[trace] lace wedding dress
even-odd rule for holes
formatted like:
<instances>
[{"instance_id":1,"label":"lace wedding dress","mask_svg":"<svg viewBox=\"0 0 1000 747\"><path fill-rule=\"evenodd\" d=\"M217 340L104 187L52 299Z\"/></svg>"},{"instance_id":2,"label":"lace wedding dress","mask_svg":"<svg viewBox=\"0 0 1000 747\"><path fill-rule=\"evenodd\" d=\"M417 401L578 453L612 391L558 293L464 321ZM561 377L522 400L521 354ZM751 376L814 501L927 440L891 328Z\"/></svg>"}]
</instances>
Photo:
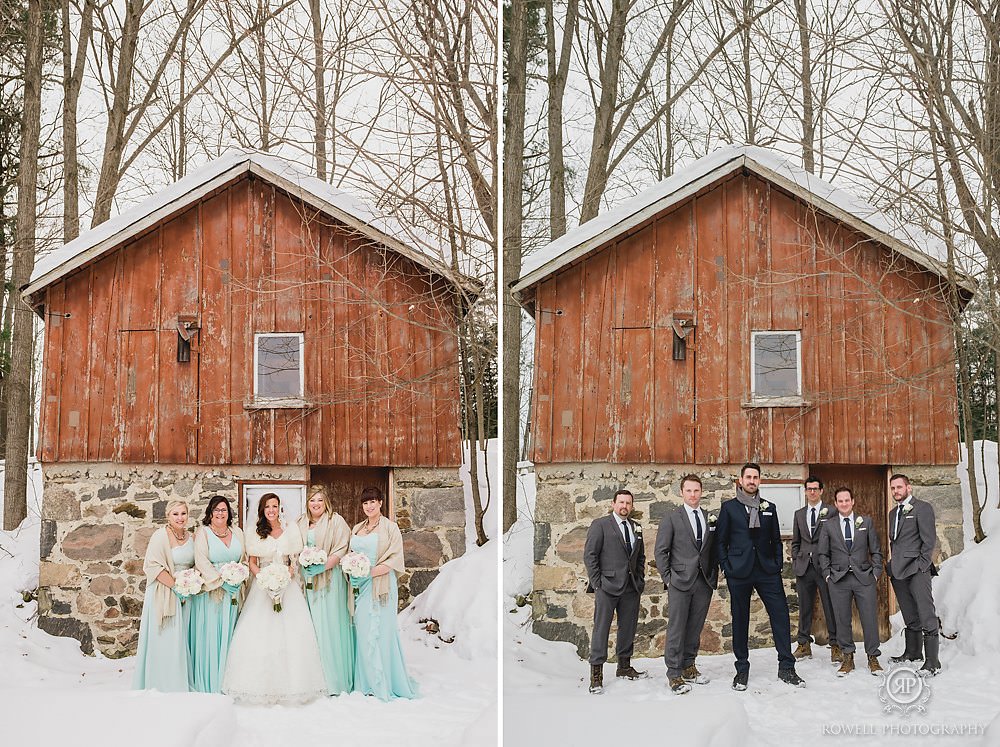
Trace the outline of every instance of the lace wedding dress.
<instances>
[{"instance_id":1,"label":"lace wedding dress","mask_svg":"<svg viewBox=\"0 0 1000 747\"><path fill-rule=\"evenodd\" d=\"M305 703L328 694L315 634L305 598L294 577L282 593L280 612L274 612L271 596L259 585L252 582L246 601L235 628L223 679L222 692L241 702L290 705ZM261 567L277 562L283 564L302 550L300 533L293 528L285 530L277 540L272 537L262 540L255 532L247 531L247 554L260 558Z\"/></svg>"}]
</instances>

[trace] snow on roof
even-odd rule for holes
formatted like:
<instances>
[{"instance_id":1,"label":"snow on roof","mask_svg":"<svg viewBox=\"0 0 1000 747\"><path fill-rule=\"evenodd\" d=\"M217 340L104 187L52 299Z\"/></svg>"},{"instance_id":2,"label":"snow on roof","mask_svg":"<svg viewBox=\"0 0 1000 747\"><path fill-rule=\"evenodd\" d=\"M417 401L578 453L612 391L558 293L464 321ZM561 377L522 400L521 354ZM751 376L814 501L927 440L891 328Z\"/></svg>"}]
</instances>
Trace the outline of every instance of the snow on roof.
<instances>
[{"instance_id":1,"label":"snow on roof","mask_svg":"<svg viewBox=\"0 0 1000 747\"><path fill-rule=\"evenodd\" d=\"M252 173L302 199L306 202L415 262L469 290L478 291L480 283L464 276L457 277L443 260L443 252L437 256L431 253L439 244L414 227L404 227L395 217L374 213L365 201L302 172L297 166L282 158L255 151L233 150L205 164L136 206L81 234L75 239L42 257L36 264L29 283L22 290L22 296L26 299L60 278L91 262L163 219L183 209L220 186L245 173ZM413 247L414 238L429 248L425 250Z\"/></svg>"},{"instance_id":2,"label":"snow on roof","mask_svg":"<svg viewBox=\"0 0 1000 747\"><path fill-rule=\"evenodd\" d=\"M941 242L911 225L897 224L876 208L851 194L791 164L778 152L755 146L742 145L725 147L697 160L666 179L589 221L578 226L525 258L520 277L511 289L516 296L549 275L614 238L737 169L744 168L800 197L824 212L882 243L932 272L942 276L947 276L946 252ZM976 285L969 277L959 274L959 283L971 293Z\"/></svg>"}]
</instances>

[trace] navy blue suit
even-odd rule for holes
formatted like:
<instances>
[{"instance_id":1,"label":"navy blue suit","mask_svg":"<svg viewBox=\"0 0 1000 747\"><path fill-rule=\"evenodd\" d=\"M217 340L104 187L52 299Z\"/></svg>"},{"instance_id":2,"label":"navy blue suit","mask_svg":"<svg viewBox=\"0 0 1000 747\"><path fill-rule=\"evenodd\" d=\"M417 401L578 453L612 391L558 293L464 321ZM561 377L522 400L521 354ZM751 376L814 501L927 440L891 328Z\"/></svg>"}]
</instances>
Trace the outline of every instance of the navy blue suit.
<instances>
[{"instance_id":1,"label":"navy blue suit","mask_svg":"<svg viewBox=\"0 0 1000 747\"><path fill-rule=\"evenodd\" d=\"M731 499L723 502L717 523L716 544L720 567L725 575L730 594L733 645L736 672L749 672L749 646L748 642L751 592L756 590L768 614L773 638L778 654L779 669L793 669L795 661L791 652L791 636L789 610L781 577L783 562L783 551L777 514L774 505L769 503L766 509L759 511L760 528L753 530L749 529L749 510L737 500Z\"/></svg>"}]
</instances>

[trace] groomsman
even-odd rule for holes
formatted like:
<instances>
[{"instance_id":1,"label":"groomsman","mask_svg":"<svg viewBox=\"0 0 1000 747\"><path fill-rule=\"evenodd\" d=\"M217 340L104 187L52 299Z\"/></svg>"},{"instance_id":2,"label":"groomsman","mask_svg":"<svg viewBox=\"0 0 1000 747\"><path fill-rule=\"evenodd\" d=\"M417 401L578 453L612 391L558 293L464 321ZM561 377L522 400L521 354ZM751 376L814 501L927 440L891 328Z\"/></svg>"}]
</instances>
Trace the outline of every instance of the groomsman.
<instances>
[{"instance_id":1,"label":"groomsman","mask_svg":"<svg viewBox=\"0 0 1000 747\"><path fill-rule=\"evenodd\" d=\"M923 650L923 663L918 673L924 676L933 676L940 670L938 621L931 589L931 577L936 574L932 561L932 554L936 541L935 517L932 505L913 497L911 483L906 475L894 474L890 479L890 490L896 505L889 513L890 559L888 565L889 576L904 620L905 649L902 655L890 658L890 662L919 661Z\"/></svg>"},{"instance_id":2,"label":"groomsman","mask_svg":"<svg viewBox=\"0 0 1000 747\"><path fill-rule=\"evenodd\" d=\"M692 474L681 478L681 493L684 505L667 515L659 527L654 551L656 564L668 594L668 623L664 655L670 689L679 695L691 691L690 683L707 684L710 680L700 673L695 664L702 632L712 595L718 581L718 567L714 549L715 519L700 507L702 484L700 478Z\"/></svg>"},{"instance_id":3,"label":"groomsman","mask_svg":"<svg viewBox=\"0 0 1000 747\"><path fill-rule=\"evenodd\" d=\"M597 694L603 692L603 666L607 659L608 640L613 616L617 612L618 626L616 649L618 660L616 676L634 680L646 676L645 672L636 671L630 664L638 618L640 599L645 583L644 576L645 556L641 528L629 518L633 505L633 494L623 488L614 495L612 506L612 513L595 520L589 528L584 547L584 561L589 580L587 592L595 594L594 621L589 662L591 671L589 692Z\"/></svg>"},{"instance_id":4,"label":"groomsman","mask_svg":"<svg viewBox=\"0 0 1000 747\"><path fill-rule=\"evenodd\" d=\"M835 492L835 502L838 514L834 521L828 521L820 531L818 554L823 576L829 584L829 592L835 612L838 640L842 653L842 663L837 676L845 676L854 670L854 655L856 648L853 638L852 623L852 598L857 607L862 626L866 653L870 672L875 675L882 671L878 658L880 654L877 615L877 580L882 572L882 557L879 540L871 518L854 514L854 496L848 487L840 487Z\"/></svg>"},{"instance_id":5,"label":"groomsman","mask_svg":"<svg viewBox=\"0 0 1000 747\"><path fill-rule=\"evenodd\" d=\"M805 683L795 672L795 660L792 654L789 611L781 576L783 551L776 508L759 496L760 466L747 462L741 469L735 500L725 500L720 510L716 539L720 567L725 574L730 596L733 647L736 672L732 685L734 690L743 691L747 688L749 669L749 625L751 592L756 590L768 614L772 635L778 655L778 679L794 686L804 687Z\"/></svg>"},{"instance_id":6,"label":"groomsman","mask_svg":"<svg viewBox=\"0 0 1000 747\"><path fill-rule=\"evenodd\" d=\"M796 578L796 589L799 607L798 644L793 654L796 660L812 657L811 644L812 640L811 631L817 591L823 608L824 618L828 632L832 662L840 662L841 654L837 641L835 617L827 585L820 570L818 552L819 535L826 521L837 513L832 505L822 503L823 483L818 477L810 475L804 482L807 504L793 514L793 533L791 545L792 568Z\"/></svg>"}]
</instances>

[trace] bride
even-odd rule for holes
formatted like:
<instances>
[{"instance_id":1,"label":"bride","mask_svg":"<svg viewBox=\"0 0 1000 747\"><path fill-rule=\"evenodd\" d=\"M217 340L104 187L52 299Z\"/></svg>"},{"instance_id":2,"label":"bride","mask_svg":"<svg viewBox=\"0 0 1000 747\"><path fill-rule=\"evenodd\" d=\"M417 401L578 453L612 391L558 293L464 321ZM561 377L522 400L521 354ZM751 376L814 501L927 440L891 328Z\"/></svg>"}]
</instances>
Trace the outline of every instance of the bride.
<instances>
[{"instance_id":1,"label":"bride","mask_svg":"<svg viewBox=\"0 0 1000 747\"><path fill-rule=\"evenodd\" d=\"M326 695L326 684L315 634L306 602L300 587L293 578L281 593L281 612L275 612L268 592L258 583L252 585L234 632L221 691L239 701L262 704L301 704ZM292 577L295 573L295 559L303 548L299 531L285 530L280 523L280 499L273 492L261 496L255 534L247 533L247 553L252 574L256 576L262 568L274 563L286 564Z\"/></svg>"}]
</instances>

